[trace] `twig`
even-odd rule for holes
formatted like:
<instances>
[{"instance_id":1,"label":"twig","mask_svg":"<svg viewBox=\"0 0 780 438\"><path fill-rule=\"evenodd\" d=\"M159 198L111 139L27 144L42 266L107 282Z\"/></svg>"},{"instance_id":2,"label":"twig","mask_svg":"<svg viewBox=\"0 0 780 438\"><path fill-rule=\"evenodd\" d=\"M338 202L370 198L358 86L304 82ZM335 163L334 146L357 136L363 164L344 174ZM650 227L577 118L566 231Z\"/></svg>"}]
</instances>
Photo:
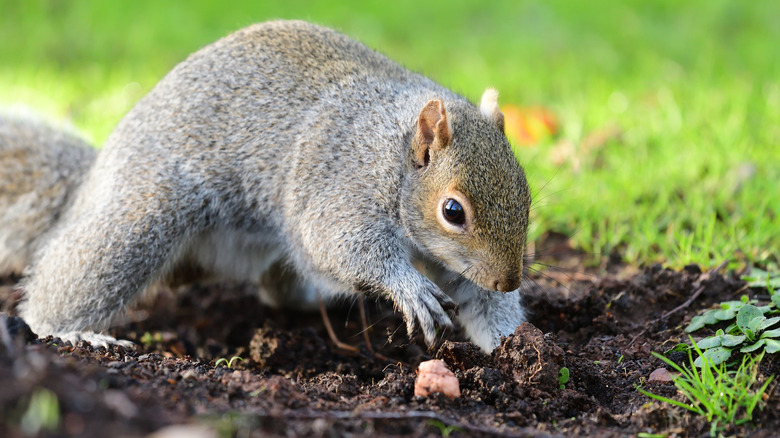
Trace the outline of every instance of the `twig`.
<instances>
[{"instance_id":1,"label":"twig","mask_svg":"<svg viewBox=\"0 0 780 438\"><path fill-rule=\"evenodd\" d=\"M689 298L683 303L674 309L665 313L660 317L651 323L651 325L664 320L673 314L687 307L705 290L704 286L699 286Z\"/></svg>"}]
</instances>

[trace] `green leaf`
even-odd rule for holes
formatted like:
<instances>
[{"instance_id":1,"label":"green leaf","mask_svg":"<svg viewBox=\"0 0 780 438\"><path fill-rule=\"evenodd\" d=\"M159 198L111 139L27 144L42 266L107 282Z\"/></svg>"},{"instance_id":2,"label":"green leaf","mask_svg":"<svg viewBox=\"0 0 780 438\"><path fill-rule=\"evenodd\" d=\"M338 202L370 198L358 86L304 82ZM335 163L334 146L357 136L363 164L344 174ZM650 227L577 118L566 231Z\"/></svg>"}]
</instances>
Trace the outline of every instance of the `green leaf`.
<instances>
[{"instance_id":1,"label":"green leaf","mask_svg":"<svg viewBox=\"0 0 780 438\"><path fill-rule=\"evenodd\" d=\"M748 335L748 331L753 332L755 329L751 326L756 318L764 318L760 310L756 307L750 304L746 304L738 311L736 321L737 325L742 332Z\"/></svg>"},{"instance_id":2,"label":"green leaf","mask_svg":"<svg viewBox=\"0 0 780 438\"><path fill-rule=\"evenodd\" d=\"M737 346L741 344L748 338L744 335L732 335L726 334L721 337L721 345L725 347L732 347ZM700 349L702 347L699 345Z\"/></svg>"},{"instance_id":3,"label":"green leaf","mask_svg":"<svg viewBox=\"0 0 780 438\"><path fill-rule=\"evenodd\" d=\"M758 334L762 329L762 328L766 322L767 318L762 315L763 316L753 318L753 319L749 321L748 326L748 327L752 333Z\"/></svg>"},{"instance_id":4,"label":"green leaf","mask_svg":"<svg viewBox=\"0 0 780 438\"><path fill-rule=\"evenodd\" d=\"M700 349L704 350L712 348L719 347L722 345L722 340L720 335L716 335L711 337L710 337L699 340L696 344Z\"/></svg>"},{"instance_id":5,"label":"green leaf","mask_svg":"<svg viewBox=\"0 0 780 438\"><path fill-rule=\"evenodd\" d=\"M700 315L693 317L689 325L684 332L691 333L702 328L706 325L710 325L715 324L720 321L714 316L716 310L710 310Z\"/></svg>"},{"instance_id":6,"label":"green leaf","mask_svg":"<svg viewBox=\"0 0 780 438\"><path fill-rule=\"evenodd\" d=\"M766 318L760 326L759 325L758 331L763 331L767 328L770 327L778 322L780 322L780 317L773 317L771 318Z\"/></svg>"},{"instance_id":7,"label":"green leaf","mask_svg":"<svg viewBox=\"0 0 780 438\"><path fill-rule=\"evenodd\" d=\"M734 318L738 310L731 308L727 309L716 310L713 312L713 316L716 320L721 321L729 320Z\"/></svg>"},{"instance_id":8,"label":"green leaf","mask_svg":"<svg viewBox=\"0 0 780 438\"><path fill-rule=\"evenodd\" d=\"M723 347L716 347L704 351L702 356L710 360L712 365L717 365L729 359L732 353L731 349ZM701 355L693 364L697 367L701 367L703 363Z\"/></svg>"},{"instance_id":9,"label":"green leaf","mask_svg":"<svg viewBox=\"0 0 780 438\"><path fill-rule=\"evenodd\" d=\"M776 293L772 295L772 302L776 307L780 308L780 293Z\"/></svg>"},{"instance_id":10,"label":"green leaf","mask_svg":"<svg viewBox=\"0 0 780 438\"><path fill-rule=\"evenodd\" d=\"M762 339L762 341L764 341L766 345L765 350L766 352L772 354L777 352L780 351L780 341L779 341L772 339Z\"/></svg>"},{"instance_id":11,"label":"green leaf","mask_svg":"<svg viewBox=\"0 0 780 438\"><path fill-rule=\"evenodd\" d=\"M776 338L780 337L780 329L775 329L773 330L769 330L765 331L761 334L760 338L764 339L765 338Z\"/></svg>"},{"instance_id":12,"label":"green leaf","mask_svg":"<svg viewBox=\"0 0 780 438\"><path fill-rule=\"evenodd\" d=\"M721 302L720 305L722 309L729 309L738 310L746 304L750 303L748 302L744 302L741 300L733 300L729 301Z\"/></svg>"},{"instance_id":13,"label":"green leaf","mask_svg":"<svg viewBox=\"0 0 780 438\"><path fill-rule=\"evenodd\" d=\"M559 371L559 373L558 380L561 385L565 385L569 381L570 375L569 369L566 367L562 367Z\"/></svg>"},{"instance_id":14,"label":"green leaf","mask_svg":"<svg viewBox=\"0 0 780 438\"><path fill-rule=\"evenodd\" d=\"M740 352L746 353L755 351L761 347L765 345L766 341L765 339L761 339L754 343L741 348Z\"/></svg>"}]
</instances>

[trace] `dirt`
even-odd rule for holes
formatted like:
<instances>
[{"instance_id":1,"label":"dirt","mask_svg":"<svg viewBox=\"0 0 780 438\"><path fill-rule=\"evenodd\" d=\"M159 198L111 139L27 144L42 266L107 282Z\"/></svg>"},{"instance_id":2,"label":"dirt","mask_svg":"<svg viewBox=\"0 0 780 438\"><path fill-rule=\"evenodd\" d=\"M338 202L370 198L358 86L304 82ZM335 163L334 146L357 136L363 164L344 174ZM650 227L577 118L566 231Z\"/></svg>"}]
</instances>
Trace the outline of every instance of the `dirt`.
<instances>
[{"instance_id":1,"label":"dirt","mask_svg":"<svg viewBox=\"0 0 780 438\"><path fill-rule=\"evenodd\" d=\"M650 374L664 365L650 353L661 352L686 339L682 327L700 310L744 294L755 295L732 273L701 272L695 265L676 272L657 265L637 270L611 263L585 274L578 257L552 261L566 270L552 269L532 277L524 298L530 317L490 355L483 354L455 332L442 333L443 343L430 351L406 338L403 322L388 303L379 301L345 302L327 311L340 340L357 348L355 352L337 348L329 338L320 314L271 309L258 303L252 285L207 284L164 289L132 311L110 334L136 342L137 349L95 348L83 342L75 346L53 338L37 339L13 312L20 295L13 287L14 279L4 279L0 291L0 308L5 312L0 337L0 436L144 436L156 431L158 436L289 436L635 436L639 433L658 433L676 436L708 436L710 424L703 418L651 400L636 391L636 384L656 393L682 400L671 382L648 382ZM433 358L443 359L460 380L461 397L452 399L439 395L423 398L414 396L415 369L419 362ZM766 407L755 414L753 423L724 430L723 435L771 436L780 426L780 394L771 383ZM49 424L32 416L46 405L41 394L54 394L54 418ZM767 355L762 366L762 379L780 367L776 357ZM571 374L563 388L557 377L564 366ZM368 329L364 329L358 308L363 305L367 313ZM690 304L685 301L700 289L700 294ZM364 330L372 347L364 343Z\"/></svg>"}]
</instances>

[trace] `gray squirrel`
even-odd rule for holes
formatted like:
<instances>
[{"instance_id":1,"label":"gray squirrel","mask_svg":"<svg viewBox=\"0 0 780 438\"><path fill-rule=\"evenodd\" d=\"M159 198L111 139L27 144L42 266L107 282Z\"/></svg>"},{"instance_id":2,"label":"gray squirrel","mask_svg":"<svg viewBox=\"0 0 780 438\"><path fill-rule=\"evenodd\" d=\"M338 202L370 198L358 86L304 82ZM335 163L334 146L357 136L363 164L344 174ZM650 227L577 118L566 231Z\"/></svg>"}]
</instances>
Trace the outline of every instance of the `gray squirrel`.
<instances>
[{"instance_id":1,"label":"gray squirrel","mask_svg":"<svg viewBox=\"0 0 780 438\"><path fill-rule=\"evenodd\" d=\"M469 339L489 353L525 319L519 295L531 197L526 178L507 141L495 90L486 90L478 109L464 98L336 31L299 21L273 21L250 26L201 49L178 65L120 121L82 180L76 175L73 197L34 249L28 274L20 283L25 295L19 312L38 336L53 335L69 341L85 340L97 344L130 344L100 333L132 300L185 259L232 279L257 280L274 263L284 263L295 274L295 286L285 288L289 301L310 299L314 292L328 297L359 292L387 297L403 314L410 337L419 326L428 346L435 342L436 326L449 327L451 309ZM414 259L424 262L431 280L413 266Z\"/></svg>"}]
</instances>

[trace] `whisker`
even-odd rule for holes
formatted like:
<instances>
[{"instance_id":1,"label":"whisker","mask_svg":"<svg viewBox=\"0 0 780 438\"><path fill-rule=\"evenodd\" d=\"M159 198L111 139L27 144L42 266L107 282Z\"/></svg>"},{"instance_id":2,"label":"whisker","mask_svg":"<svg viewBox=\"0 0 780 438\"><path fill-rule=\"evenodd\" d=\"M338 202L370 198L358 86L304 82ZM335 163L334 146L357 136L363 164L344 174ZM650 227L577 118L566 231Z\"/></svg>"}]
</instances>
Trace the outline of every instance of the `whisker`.
<instances>
[{"instance_id":1,"label":"whisker","mask_svg":"<svg viewBox=\"0 0 780 438\"><path fill-rule=\"evenodd\" d=\"M532 268L529 267L529 271L530 270L534 273L539 275L555 283L560 287L564 288L566 290L571 294L572 290L567 286L557 279L539 270Z\"/></svg>"},{"instance_id":2,"label":"whisker","mask_svg":"<svg viewBox=\"0 0 780 438\"><path fill-rule=\"evenodd\" d=\"M533 278L531 277L524 277L521 281L520 290L527 291L532 289L529 285L536 289L540 291L545 292L546 289Z\"/></svg>"},{"instance_id":3,"label":"whisker","mask_svg":"<svg viewBox=\"0 0 780 438\"><path fill-rule=\"evenodd\" d=\"M550 270L564 274L576 274L587 277L590 279L597 279L598 276L576 269L559 266L544 263L540 262L535 262L531 265L537 265L542 266ZM574 278L568 277L572 280Z\"/></svg>"},{"instance_id":4,"label":"whisker","mask_svg":"<svg viewBox=\"0 0 780 438\"><path fill-rule=\"evenodd\" d=\"M558 167L553 174L544 183L541 187L533 191L531 195L532 200L531 204L532 208L536 202L538 202L537 196L541 194L543 190L547 187L558 174L561 170ZM549 195L544 196L548 197Z\"/></svg>"},{"instance_id":5,"label":"whisker","mask_svg":"<svg viewBox=\"0 0 780 438\"><path fill-rule=\"evenodd\" d=\"M445 286L450 286L457 280L464 279L468 280L467 276L466 278L466 273L474 267L473 263L472 265L467 266L464 270L457 274L457 276L452 279L445 284Z\"/></svg>"}]
</instances>

